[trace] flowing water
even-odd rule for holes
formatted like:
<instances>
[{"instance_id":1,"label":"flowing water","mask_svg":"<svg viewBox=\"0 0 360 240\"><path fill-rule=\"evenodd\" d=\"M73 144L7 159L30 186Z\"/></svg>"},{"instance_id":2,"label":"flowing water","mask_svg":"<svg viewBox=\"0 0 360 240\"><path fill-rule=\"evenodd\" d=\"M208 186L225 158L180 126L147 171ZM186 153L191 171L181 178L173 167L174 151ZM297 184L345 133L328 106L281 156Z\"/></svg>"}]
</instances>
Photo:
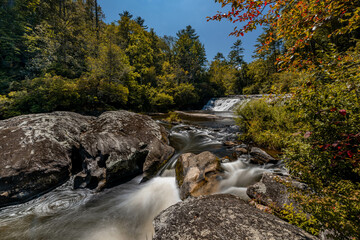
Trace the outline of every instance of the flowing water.
<instances>
[{"instance_id":1,"label":"flowing water","mask_svg":"<svg viewBox=\"0 0 360 240\"><path fill-rule=\"evenodd\" d=\"M228 111L232 111L240 104L246 103L252 99L261 98L265 96L269 96L266 94L262 95L238 95L220 98L214 98L209 100L207 104L203 107L203 110L210 111L221 112Z\"/></svg>"},{"instance_id":2,"label":"flowing water","mask_svg":"<svg viewBox=\"0 0 360 240\"><path fill-rule=\"evenodd\" d=\"M23 204L7 207L0 210L0 240L7 240L101 240L143 240L152 238L153 230L152 221L161 211L174 204L180 200L174 177L175 173L174 169L178 156L183 153L199 153L205 151L210 151L221 157L232 155L233 149L224 145L225 141L236 139L237 129L234 125L231 112L217 111L219 112L207 112L208 116L217 116L208 118L204 115L197 115L196 120L192 119L184 122L191 124L182 124L174 126L169 126L170 134L169 138L172 146L176 149L176 153L164 167L159 171L158 176L147 182L141 184L141 175L126 183L100 193L85 189L73 190L71 186L71 181L52 191L38 198ZM247 154L233 161L221 164L225 170L225 178L221 181L219 192L224 193L231 193L247 200L246 190L247 186L259 181L263 172L268 171L281 171L281 164L254 165L250 163Z\"/></svg>"}]
</instances>

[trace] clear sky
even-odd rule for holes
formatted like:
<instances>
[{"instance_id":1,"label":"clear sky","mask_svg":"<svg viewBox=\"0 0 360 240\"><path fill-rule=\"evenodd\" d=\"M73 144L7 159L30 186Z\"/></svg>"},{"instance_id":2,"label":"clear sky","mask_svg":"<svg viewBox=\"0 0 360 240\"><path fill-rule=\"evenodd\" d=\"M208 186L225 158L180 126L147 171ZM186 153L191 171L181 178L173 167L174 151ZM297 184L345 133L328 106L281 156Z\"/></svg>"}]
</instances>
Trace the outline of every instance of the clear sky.
<instances>
[{"instance_id":1,"label":"clear sky","mask_svg":"<svg viewBox=\"0 0 360 240\"><path fill-rule=\"evenodd\" d=\"M234 29L235 25L227 21L211 21L207 22L206 17L211 16L222 10L221 5L213 0L100 0L98 2L106 16L105 21L109 23L119 19L119 14L126 10L130 12L135 17L140 16L145 20L145 24L150 28L154 28L155 32L160 36L168 35L175 36L178 31L185 28L187 25L191 25L199 36L200 41L204 44L208 60L211 61L218 51L227 56L231 46L238 39L233 36L228 36L230 32ZM251 62L254 49L254 45L257 37L261 32L258 31L250 33L246 33L244 37L240 37L243 43L245 62Z\"/></svg>"}]
</instances>

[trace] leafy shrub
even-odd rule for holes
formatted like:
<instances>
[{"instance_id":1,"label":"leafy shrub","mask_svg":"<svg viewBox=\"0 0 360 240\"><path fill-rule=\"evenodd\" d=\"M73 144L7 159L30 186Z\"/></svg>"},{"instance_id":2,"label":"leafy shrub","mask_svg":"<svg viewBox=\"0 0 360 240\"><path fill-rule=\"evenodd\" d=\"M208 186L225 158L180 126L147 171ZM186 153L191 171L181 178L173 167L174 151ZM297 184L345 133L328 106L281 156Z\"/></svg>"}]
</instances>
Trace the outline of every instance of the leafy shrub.
<instances>
[{"instance_id":1,"label":"leafy shrub","mask_svg":"<svg viewBox=\"0 0 360 240\"><path fill-rule=\"evenodd\" d=\"M174 88L174 95L173 95L175 103L177 108L182 109L191 106L195 104L199 101L199 97L197 94L193 85L189 83L182 83L180 84Z\"/></svg>"},{"instance_id":2,"label":"leafy shrub","mask_svg":"<svg viewBox=\"0 0 360 240\"><path fill-rule=\"evenodd\" d=\"M176 112L169 112L169 115L166 119L166 121L173 122L181 122L181 119L178 113Z\"/></svg>"},{"instance_id":3,"label":"leafy shrub","mask_svg":"<svg viewBox=\"0 0 360 240\"><path fill-rule=\"evenodd\" d=\"M283 210L279 213L278 212L278 216L285 220L286 220L291 224L298 226L301 228L314 235L318 235L319 233L319 223L317 219L304 212L300 210L295 210L292 203L289 205L285 205Z\"/></svg>"},{"instance_id":4,"label":"leafy shrub","mask_svg":"<svg viewBox=\"0 0 360 240\"><path fill-rule=\"evenodd\" d=\"M159 92L161 93L156 93L154 97L150 99L150 102L153 107L157 110L160 111L164 111L170 108L174 105L174 102L173 97L165 93L163 93Z\"/></svg>"},{"instance_id":5,"label":"leafy shrub","mask_svg":"<svg viewBox=\"0 0 360 240\"><path fill-rule=\"evenodd\" d=\"M320 221L322 229L332 229L336 239L343 239L360 238L360 153L359 149L360 143L360 113L359 88L354 86L360 85L357 78L355 82L349 78L345 79L341 81L329 82L326 78L321 81L315 81L309 77L307 83L297 90L297 97L291 101L289 107L296 111L298 120L307 123L307 128L302 137L292 141L286 149L286 163L292 175L310 186L311 191L294 192L294 197L303 207L305 211L310 213Z\"/></svg>"},{"instance_id":6,"label":"leafy shrub","mask_svg":"<svg viewBox=\"0 0 360 240\"><path fill-rule=\"evenodd\" d=\"M241 140L248 141L253 141L257 144L271 148L280 149L285 146L292 133L294 133L296 128L296 122L293 114L288 110L286 105L284 105L283 101L277 101L269 104L266 99L261 99L259 100L253 100L239 107L236 111L237 116L236 121L242 132L240 136Z\"/></svg>"}]
</instances>

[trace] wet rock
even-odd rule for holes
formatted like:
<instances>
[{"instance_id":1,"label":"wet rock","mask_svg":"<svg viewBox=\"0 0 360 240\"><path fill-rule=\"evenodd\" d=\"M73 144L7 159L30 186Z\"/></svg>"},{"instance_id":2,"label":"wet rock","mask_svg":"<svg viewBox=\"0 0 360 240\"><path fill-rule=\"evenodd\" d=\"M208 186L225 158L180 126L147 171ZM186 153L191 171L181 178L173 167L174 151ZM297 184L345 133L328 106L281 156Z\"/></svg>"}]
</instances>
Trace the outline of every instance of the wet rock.
<instances>
[{"instance_id":1,"label":"wet rock","mask_svg":"<svg viewBox=\"0 0 360 240\"><path fill-rule=\"evenodd\" d=\"M294 201L290 199L289 194L287 187L280 182L287 182L291 181L291 184L296 187L302 189L307 188L305 184L294 181L292 181L287 177L285 177L273 174L274 173L264 172L261 180L257 183L248 187L247 192L248 196L253 199L262 204L278 210L284 209L284 205L288 205L292 204L296 209L296 205Z\"/></svg>"},{"instance_id":2,"label":"wet rock","mask_svg":"<svg viewBox=\"0 0 360 240\"><path fill-rule=\"evenodd\" d=\"M221 176L222 169L221 168L219 159L213 154L207 151L201 153L197 155L190 153L182 154L179 158L176 165L176 180L180 190L180 198L184 200L185 199L190 196L194 196L195 197L203 195L208 195L212 193L216 192Z\"/></svg>"},{"instance_id":3,"label":"wet rock","mask_svg":"<svg viewBox=\"0 0 360 240\"><path fill-rule=\"evenodd\" d=\"M224 142L224 145L227 146L237 146L237 143L236 143L232 141L228 141Z\"/></svg>"},{"instance_id":4,"label":"wet rock","mask_svg":"<svg viewBox=\"0 0 360 240\"><path fill-rule=\"evenodd\" d=\"M275 159L267 153L261 149L256 147L252 147L250 153L251 157L250 161L253 163L257 164L274 163L278 161Z\"/></svg>"},{"instance_id":5,"label":"wet rock","mask_svg":"<svg viewBox=\"0 0 360 240\"><path fill-rule=\"evenodd\" d=\"M180 111L175 111L176 115L177 113L178 115L181 120L196 121L211 121L215 119L219 119L221 117L212 114L200 113L192 113Z\"/></svg>"},{"instance_id":6,"label":"wet rock","mask_svg":"<svg viewBox=\"0 0 360 240\"><path fill-rule=\"evenodd\" d=\"M180 240L203 239L252 239L269 239L283 240L317 239L317 238L298 228L270 214L265 213L249 205L245 202L237 197L230 195L211 195L194 199L188 199L184 202L180 202L163 211L160 215L155 218L154 223L155 231L154 240L163 240L176 239Z\"/></svg>"},{"instance_id":7,"label":"wet rock","mask_svg":"<svg viewBox=\"0 0 360 240\"><path fill-rule=\"evenodd\" d=\"M244 148L240 147L238 148L236 148L235 151L241 154L247 154L248 152L248 150Z\"/></svg>"},{"instance_id":8,"label":"wet rock","mask_svg":"<svg viewBox=\"0 0 360 240\"><path fill-rule=\"evenodd\" d=\"M101 187L110 187L144 172L147 177L151 177L174 153L174 149L167 145L167 134L164 128L160 126L148 116L138 114L125 111L113 111L106 112L93 121L89 129L81 138L81 142L85 152L85 167L82 173L86 173L85 184L88 187L86 183L90 179L96 178L98 182L105 180L105 184L101 184ZM85 183L81 183L80 186Z\"/></svg>"},{"instance_id":9,"label":"wet rock","mask_svg":"<svg viewBox=\"0 0 360 240\"><path fill-rule=\"evenodd\" d=\"M69 179L69 176L72 171L72 165L78 165L77 160L73 155L73 148L79 148L80 144L80 137L81 133L87 130L91 122L94 118L68 112L53 112L55 113L26 115L20 116L6 120L0 121L0 206L3 206L25 201L32 198L57 186Z\"/></svg>"}]
</instances>

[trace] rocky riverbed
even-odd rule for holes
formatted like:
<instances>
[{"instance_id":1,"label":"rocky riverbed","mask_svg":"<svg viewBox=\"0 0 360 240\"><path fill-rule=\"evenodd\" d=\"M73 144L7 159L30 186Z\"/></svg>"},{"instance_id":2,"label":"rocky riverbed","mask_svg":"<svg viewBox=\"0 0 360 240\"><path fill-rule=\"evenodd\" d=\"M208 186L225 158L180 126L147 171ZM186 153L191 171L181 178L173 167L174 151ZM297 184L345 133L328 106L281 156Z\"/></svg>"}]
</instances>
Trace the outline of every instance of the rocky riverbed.
<instances>
[{"instance_id":1,"label":"rocky riverbed","mask_svg":"<svg viewBox=\"0 0 360 240\"><path fill-rule=\"evenodd\" d=\"M124 111L104 112L100 117L92 117L66 112L20 116L0 122L0 158L0 205L0 239L8 240L23 239L90 239L121 240L160 239L317 239L312 236L248 204L249 198L256 198L257 207L264 210L264 206L257 204L271 205L288 203L288 196L283 186L274 179L285 173L281 163L262 150L236 142L237 131L228 115L206 117L206 113L196 114L194 122L172 126L168 124L156 122L147 116ZM191 113L185 113L184 117L192 119Z\"/></svg>"}]
</instances>

